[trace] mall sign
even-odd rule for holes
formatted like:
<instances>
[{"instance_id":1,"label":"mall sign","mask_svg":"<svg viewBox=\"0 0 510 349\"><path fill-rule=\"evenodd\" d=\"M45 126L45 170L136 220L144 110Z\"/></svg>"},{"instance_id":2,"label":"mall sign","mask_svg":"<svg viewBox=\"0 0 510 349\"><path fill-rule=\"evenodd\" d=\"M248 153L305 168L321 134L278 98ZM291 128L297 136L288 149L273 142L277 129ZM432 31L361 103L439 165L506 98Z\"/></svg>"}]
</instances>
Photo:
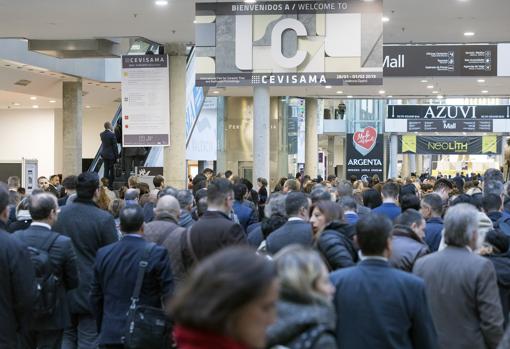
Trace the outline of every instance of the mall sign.
<instances>
[{"instance_id":1,"label":"mall sign","mask_svg":"<svg viewBox=\"0 0 510 349\"><path fill-rule=\"evenodd\" d=\"M359 85L381 85L383 56L382 39L382 0L365 1L353 0L327 1L278 1L263 3L229 2L196 3L196 45L197 63L196 84L202 86L248 86L255 85L276 86Z\"/></svg>"}]
</instances>

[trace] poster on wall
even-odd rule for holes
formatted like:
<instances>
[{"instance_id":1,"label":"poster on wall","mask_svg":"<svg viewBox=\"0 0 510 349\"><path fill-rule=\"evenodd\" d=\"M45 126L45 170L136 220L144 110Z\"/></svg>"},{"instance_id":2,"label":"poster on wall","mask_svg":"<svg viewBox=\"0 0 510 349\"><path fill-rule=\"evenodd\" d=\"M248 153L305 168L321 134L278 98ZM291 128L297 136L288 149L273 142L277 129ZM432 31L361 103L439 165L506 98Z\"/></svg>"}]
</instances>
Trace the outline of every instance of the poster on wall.
<instances>
[{"instance_id":1,"label":"poster on wall","mask_svg":"<svg viewBox=\"0 0 510 349\"><path fill-rule=\"evenodd\" d=\"M221 87L228 86L296 86L345 85L382 85L382 76L383 50L382 45L383 27L382 22L383 0L364 1L356 0L306 0L302 1L276 1L252 3L240 2L196 2L195 39L197 59L196 72L197 86Z\"/></svg>"},{"instance_id":2,"label":"poster on wall","mask_svg":"<svg viewBox=\"0 0 510 349\"><path fill-rule=\"evenodd\" d=\"M399 136L398 149L398 153L425 154L441 154L445 155L466 154L492 154L494 155L501 154L502 148L502 137L493 135L483 136L468 136L464 137L456 136L451 137L435 136L426 136L405 135Z\"/></svg>"},{"instance_id":3,"label":"poster on wall","mask_svg":"<svg viewBox=\"0 0 510 349\"><path fill-rule=\"evenodd\" d=\"M128 55L122 57L122 75L121 79L122 99L123 139L123 147L143 147L166 146L170 145L170 129L169 78L168 55Z\"/></svg>"},{"instance_id":4,"label":"poster on wall","mask_svg":"<svg viewBox=\"0 0 510 349\"><path fill-rule=\"evenodd\" d=\"M384 167L384 140L383 135L379 134L375 127L367 127L358 130L353 134L347 134L346 161L347 161L346 172L346 178L349 178L354 175L359 179L372 177L374 175L378 175L381 180L383 179Z\"/></svg>"},{"instance_id":5,"label":"poster on wall","mask_svg":"<svg viewBox=\"0 0 510 349\"><path fill-rule=\"evenodd\" d=\"M209 97L206 98L200 114L197 119L195 127L186 149L186 160L207 161L213 161L217 160L217 97Z\"/></svg>"}]
</instances>

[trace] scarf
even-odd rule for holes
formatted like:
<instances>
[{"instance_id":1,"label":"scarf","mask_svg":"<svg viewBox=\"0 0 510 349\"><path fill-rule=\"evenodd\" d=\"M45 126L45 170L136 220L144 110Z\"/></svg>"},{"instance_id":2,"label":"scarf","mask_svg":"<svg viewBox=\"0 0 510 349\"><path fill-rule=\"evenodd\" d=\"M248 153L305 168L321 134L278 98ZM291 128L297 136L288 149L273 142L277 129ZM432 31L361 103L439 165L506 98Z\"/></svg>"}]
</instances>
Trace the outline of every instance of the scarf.
<instances>
[{"instance_id":1,"label":"scarf","mask_svg":"<svg viewBox=\"0 0 510 349\"><path fill-rule=\"evenodd\" d=\"M219 349L248 349L248 347L242 345L227 337L209 332L191 329L183 326L178 325L174 327L175 339L180 349L212 349L210 348Z\"/></svg>"}]
</instances>

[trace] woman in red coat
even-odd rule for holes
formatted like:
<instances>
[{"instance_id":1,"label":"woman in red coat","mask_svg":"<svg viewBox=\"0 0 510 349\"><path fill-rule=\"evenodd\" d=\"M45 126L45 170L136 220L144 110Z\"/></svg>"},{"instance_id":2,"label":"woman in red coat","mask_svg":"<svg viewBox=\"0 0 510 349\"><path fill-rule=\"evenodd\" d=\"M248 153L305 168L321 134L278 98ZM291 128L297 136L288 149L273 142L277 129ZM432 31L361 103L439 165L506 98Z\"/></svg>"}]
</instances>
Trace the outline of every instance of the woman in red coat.
<instances>
[{"instance_id":1,"label":"woman in red coat","mask_svg":"<svg viewBox=\"0 0 510 349\"><path fill-rule=\"evenodd\" d=\"M274 264L266 258L255 254L253 250L242 247L233 247L221 251L208 258L198 265L183 285L174 298L171 305L172 316L176 324L173 332L179 349L261 349L266 347L266 328L276 320L276 311L275 307L279 292L279 282Z\"/></svg>"}]
</instances>

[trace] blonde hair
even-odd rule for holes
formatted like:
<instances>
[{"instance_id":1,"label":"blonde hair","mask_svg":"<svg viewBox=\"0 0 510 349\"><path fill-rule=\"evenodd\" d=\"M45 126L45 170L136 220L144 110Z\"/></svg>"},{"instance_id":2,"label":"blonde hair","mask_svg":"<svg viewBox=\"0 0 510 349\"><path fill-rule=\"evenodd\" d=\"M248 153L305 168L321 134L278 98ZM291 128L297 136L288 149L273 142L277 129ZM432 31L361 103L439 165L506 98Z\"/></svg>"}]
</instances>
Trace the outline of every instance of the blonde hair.
<instances>
[{"instance_id":1,"label":"blonde hair","mask_svg":"<svg viewBox=\"0 0 510 349\"><path fill-rule=\"evenodd\" d=\"M128 187L131 188L137 188L139 183L139 178L136 176L130 176L128 179Z\"/></svg>"},{"instance_id":2,"label":"blonde hair","mask_svg":"<svg viewBox=\"0 0 510 349\"><path fill-rule=\"evenodd\" d=\"M281 284L282 290L289 292L303 299L322 302L328 299L326 296L316 290L316 283L327 269L319 254L314 250L298 245L292 245L283 249L275 255L274 259Z\"/></svg>"}]
</instances>

